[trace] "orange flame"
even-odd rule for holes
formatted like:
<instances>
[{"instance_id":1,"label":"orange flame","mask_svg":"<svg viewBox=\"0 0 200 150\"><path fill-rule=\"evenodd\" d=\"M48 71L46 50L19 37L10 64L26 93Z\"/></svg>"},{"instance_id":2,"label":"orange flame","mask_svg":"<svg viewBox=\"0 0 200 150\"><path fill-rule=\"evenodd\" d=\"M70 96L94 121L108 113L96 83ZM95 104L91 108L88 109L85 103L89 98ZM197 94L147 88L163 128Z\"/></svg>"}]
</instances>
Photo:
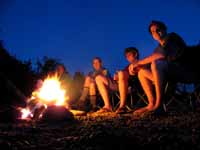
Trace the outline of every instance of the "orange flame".
<instances>
[{"instance_id":1,"label":"orange flame","mask_svg":"<svg viewBox=\"0 0 200 150\"><path fill-rule=\"evenodd\" d=\"M48 105L49 104L61 105L65 105L67 103L65 103L68 98L68 97L64 96L66 95L65 93L66 91L61 88L61 84L60 81L59 81L57 76L53 76L55 77L46 77L48 78L44 80L43 84L38 93L38 95L37 95L40 100L44 103Z\"/></svg>"},{"instance_id":2,"label":"orange flame","mask_svg":"<svg viewBox=\"0 0 200 150\"><path fill-rule=\"evenodd\" d=\"M35 99L40 100L37 102L46 106L47 109L48 105L65 106L67 107L67 100L70 98L66 96L66 90L62 89L61 84L61 82L59 80L57 75L56 75L52 77L50 77L48 76L43 82L40 88L33 91L32 96L30 100L34 100ZM32 116L32 111L35 111L28 108L21 110L22 114L21 119L25 119L30 116Z\"/></svg>"}]
</instances>

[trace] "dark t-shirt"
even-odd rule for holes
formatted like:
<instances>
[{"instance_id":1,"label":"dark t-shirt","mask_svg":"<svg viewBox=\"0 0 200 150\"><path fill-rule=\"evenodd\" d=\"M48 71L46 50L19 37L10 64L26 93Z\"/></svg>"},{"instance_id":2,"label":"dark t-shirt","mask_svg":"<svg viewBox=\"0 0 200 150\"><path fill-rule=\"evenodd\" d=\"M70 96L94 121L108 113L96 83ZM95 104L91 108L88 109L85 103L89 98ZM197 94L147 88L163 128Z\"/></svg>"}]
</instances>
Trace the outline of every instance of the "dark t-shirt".
<instances>
[{"instance_id":1,"label":"dark t-shirt","mask_svg":"<svg viewBox=\"0 0 200 150\"><path fill-rule=\"evenodd\" d=\"M140 85L139 82L139 80L137 74L135 75L130 75L129 73L129 69L128 69L130 64L128 65L122 70L128 73L129 75L128 81L128 85L131 86L134 84Z\"/></svg>"},{"instance_id":2,"label":"dark t-shirt","mask_svg":"<svg viewBox=\"0 0 200 150\"><path fill-rule=\"evenodd\" d=\"M193 77L193 79L197 77L197 75L200 75L198 67L196 67L196 65L198 62L198 50L194 48L193 50L188 48L183 40L180 36L175 33L171 33L166 36L164 46L158 45L154 52L157 53L162 53L165 57L166 59L169 63L169 72L175 73L178 76L183 77L181 74L185 74L184 76L185 77L189 78L189 76L190 74L192 79ZM185 75L187 74L188 72L188 75Z\"/></svg>"},{"instance_id":3,"label":"dark t-shirt","mask_svg":"<svg viewBox=\"0 0 200 150\"><path fill-rule=\"evenodd\" d=\"M182 57L185 50L186 49L186 45L184 41L180 36L175 33L170 33L166 36L164 44L162 46L159 44L154 51L154 53L162 53L164 55L168 62L178 63L182 64L183 62L181 61L183 61Z\"/></svg>"}]
</instances>

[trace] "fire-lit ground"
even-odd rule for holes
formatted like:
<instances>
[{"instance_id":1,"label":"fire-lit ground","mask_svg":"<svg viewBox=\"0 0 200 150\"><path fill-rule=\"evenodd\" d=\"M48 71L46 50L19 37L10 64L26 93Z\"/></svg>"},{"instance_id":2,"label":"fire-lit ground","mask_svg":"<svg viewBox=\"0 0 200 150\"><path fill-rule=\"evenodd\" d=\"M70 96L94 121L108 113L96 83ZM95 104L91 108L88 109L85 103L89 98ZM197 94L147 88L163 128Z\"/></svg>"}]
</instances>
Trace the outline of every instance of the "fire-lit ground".
<instances>
[{"instance_id":1,"label":"fire-lit ground","mask_svg":"<svg viewBox=\"0 0 200 150\"><path fill-rule=\"evenodd\" d=\"M190 113L185 106L180 108L185 110L177 112L171 111L166 115L162 116L157 116L153 114L139 118L134 118L131 112L123 115L118 115L114 113L105 113L101 114L97 113L89 113L83 116L73 116L80 111L75 110L73 111L68 108L68 98L67 91L63 90L62 86L56 75L52 77L47 77L35 91L33 91L32 96L27 102L27 107L19 110L23 113L15 123L0 124L0 149L23 149L31 150L46 149L50 150L71 149L95 150L108 149L138 149L154 147L157 149L200 149L200 109Z\"/></svg>"},{"instance_id":2,"label":"fire-lit ground","mask_svg":"<svg viewBox=\"0 0 200 150\"><path fill-rule=\"evenodd\" d=\"M127 114L119 116L113 113L105 114L98 116L94 114L83 116L78 116L73 119L55 123L43 122L36 122L38 123L28 122L23 120L15 124L0 124L0 145L1 149L30 149L28 150L37 149L80 149L87 150L98 149L96 150L105 149L137 149L154 147L157 149L200 149L200 111L198 110L195 112L178 112L170 113L166 116L148 116L139 119L133 118L131 114Z\"/></svg>"}]
</instances>

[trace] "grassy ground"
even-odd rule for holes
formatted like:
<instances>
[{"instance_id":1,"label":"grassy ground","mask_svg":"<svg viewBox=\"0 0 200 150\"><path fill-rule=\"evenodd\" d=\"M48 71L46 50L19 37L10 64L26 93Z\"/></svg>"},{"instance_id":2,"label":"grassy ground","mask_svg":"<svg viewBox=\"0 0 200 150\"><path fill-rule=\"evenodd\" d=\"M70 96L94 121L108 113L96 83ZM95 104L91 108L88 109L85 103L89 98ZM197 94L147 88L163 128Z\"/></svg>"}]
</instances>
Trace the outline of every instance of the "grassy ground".
<instances>
[{"instance_id":1,"label":"grassy ground","mask_svg":"<svg viewBox=\"0 0 200 150\"><path fill-rule=\"evenodd\" d=\"M198 110L194 112L171 112L164 116L149 115L142 118L134 118L131 114L117 115L113 113L109 113L100 115L91 114L86 116L78 116L65 121L52 123L48 122L37 122L23 121L13 124L0 124L0 145L1 149L27 149L31 150L36 149L58 149L56 150L65 149L81 149L86 150L98 149L96 150L105 149L138 149L145 148L168 149L200 149L200 111Z\"/></svg>"}]
</instances>

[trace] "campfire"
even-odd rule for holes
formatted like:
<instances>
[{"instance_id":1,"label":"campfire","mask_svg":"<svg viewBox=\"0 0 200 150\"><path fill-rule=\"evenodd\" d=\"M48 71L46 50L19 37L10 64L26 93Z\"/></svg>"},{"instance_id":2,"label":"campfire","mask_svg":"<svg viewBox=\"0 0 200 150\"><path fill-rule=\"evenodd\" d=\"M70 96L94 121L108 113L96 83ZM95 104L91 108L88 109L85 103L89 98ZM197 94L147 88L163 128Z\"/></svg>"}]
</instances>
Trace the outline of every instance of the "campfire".
<instances>
[{"instance_id":1,"label":"campfire","mask_svg":"<svg viewBox=\"0 0 200 150\"><path fill-rule=\"evenodd\" d=\"M55 75L52 77L48 76L45 80L40 82L40 86L34 91L32 92L32 96L27 102L27 107L23 109L21 109L21 119L29 119L38 118L36 119L42 118L44 111L50 107L60 107L68 109L68 102L69 98L66 94L66 89L63 89L60 81L59 80L57 75Z\"/></svg>"}]
</instances>

